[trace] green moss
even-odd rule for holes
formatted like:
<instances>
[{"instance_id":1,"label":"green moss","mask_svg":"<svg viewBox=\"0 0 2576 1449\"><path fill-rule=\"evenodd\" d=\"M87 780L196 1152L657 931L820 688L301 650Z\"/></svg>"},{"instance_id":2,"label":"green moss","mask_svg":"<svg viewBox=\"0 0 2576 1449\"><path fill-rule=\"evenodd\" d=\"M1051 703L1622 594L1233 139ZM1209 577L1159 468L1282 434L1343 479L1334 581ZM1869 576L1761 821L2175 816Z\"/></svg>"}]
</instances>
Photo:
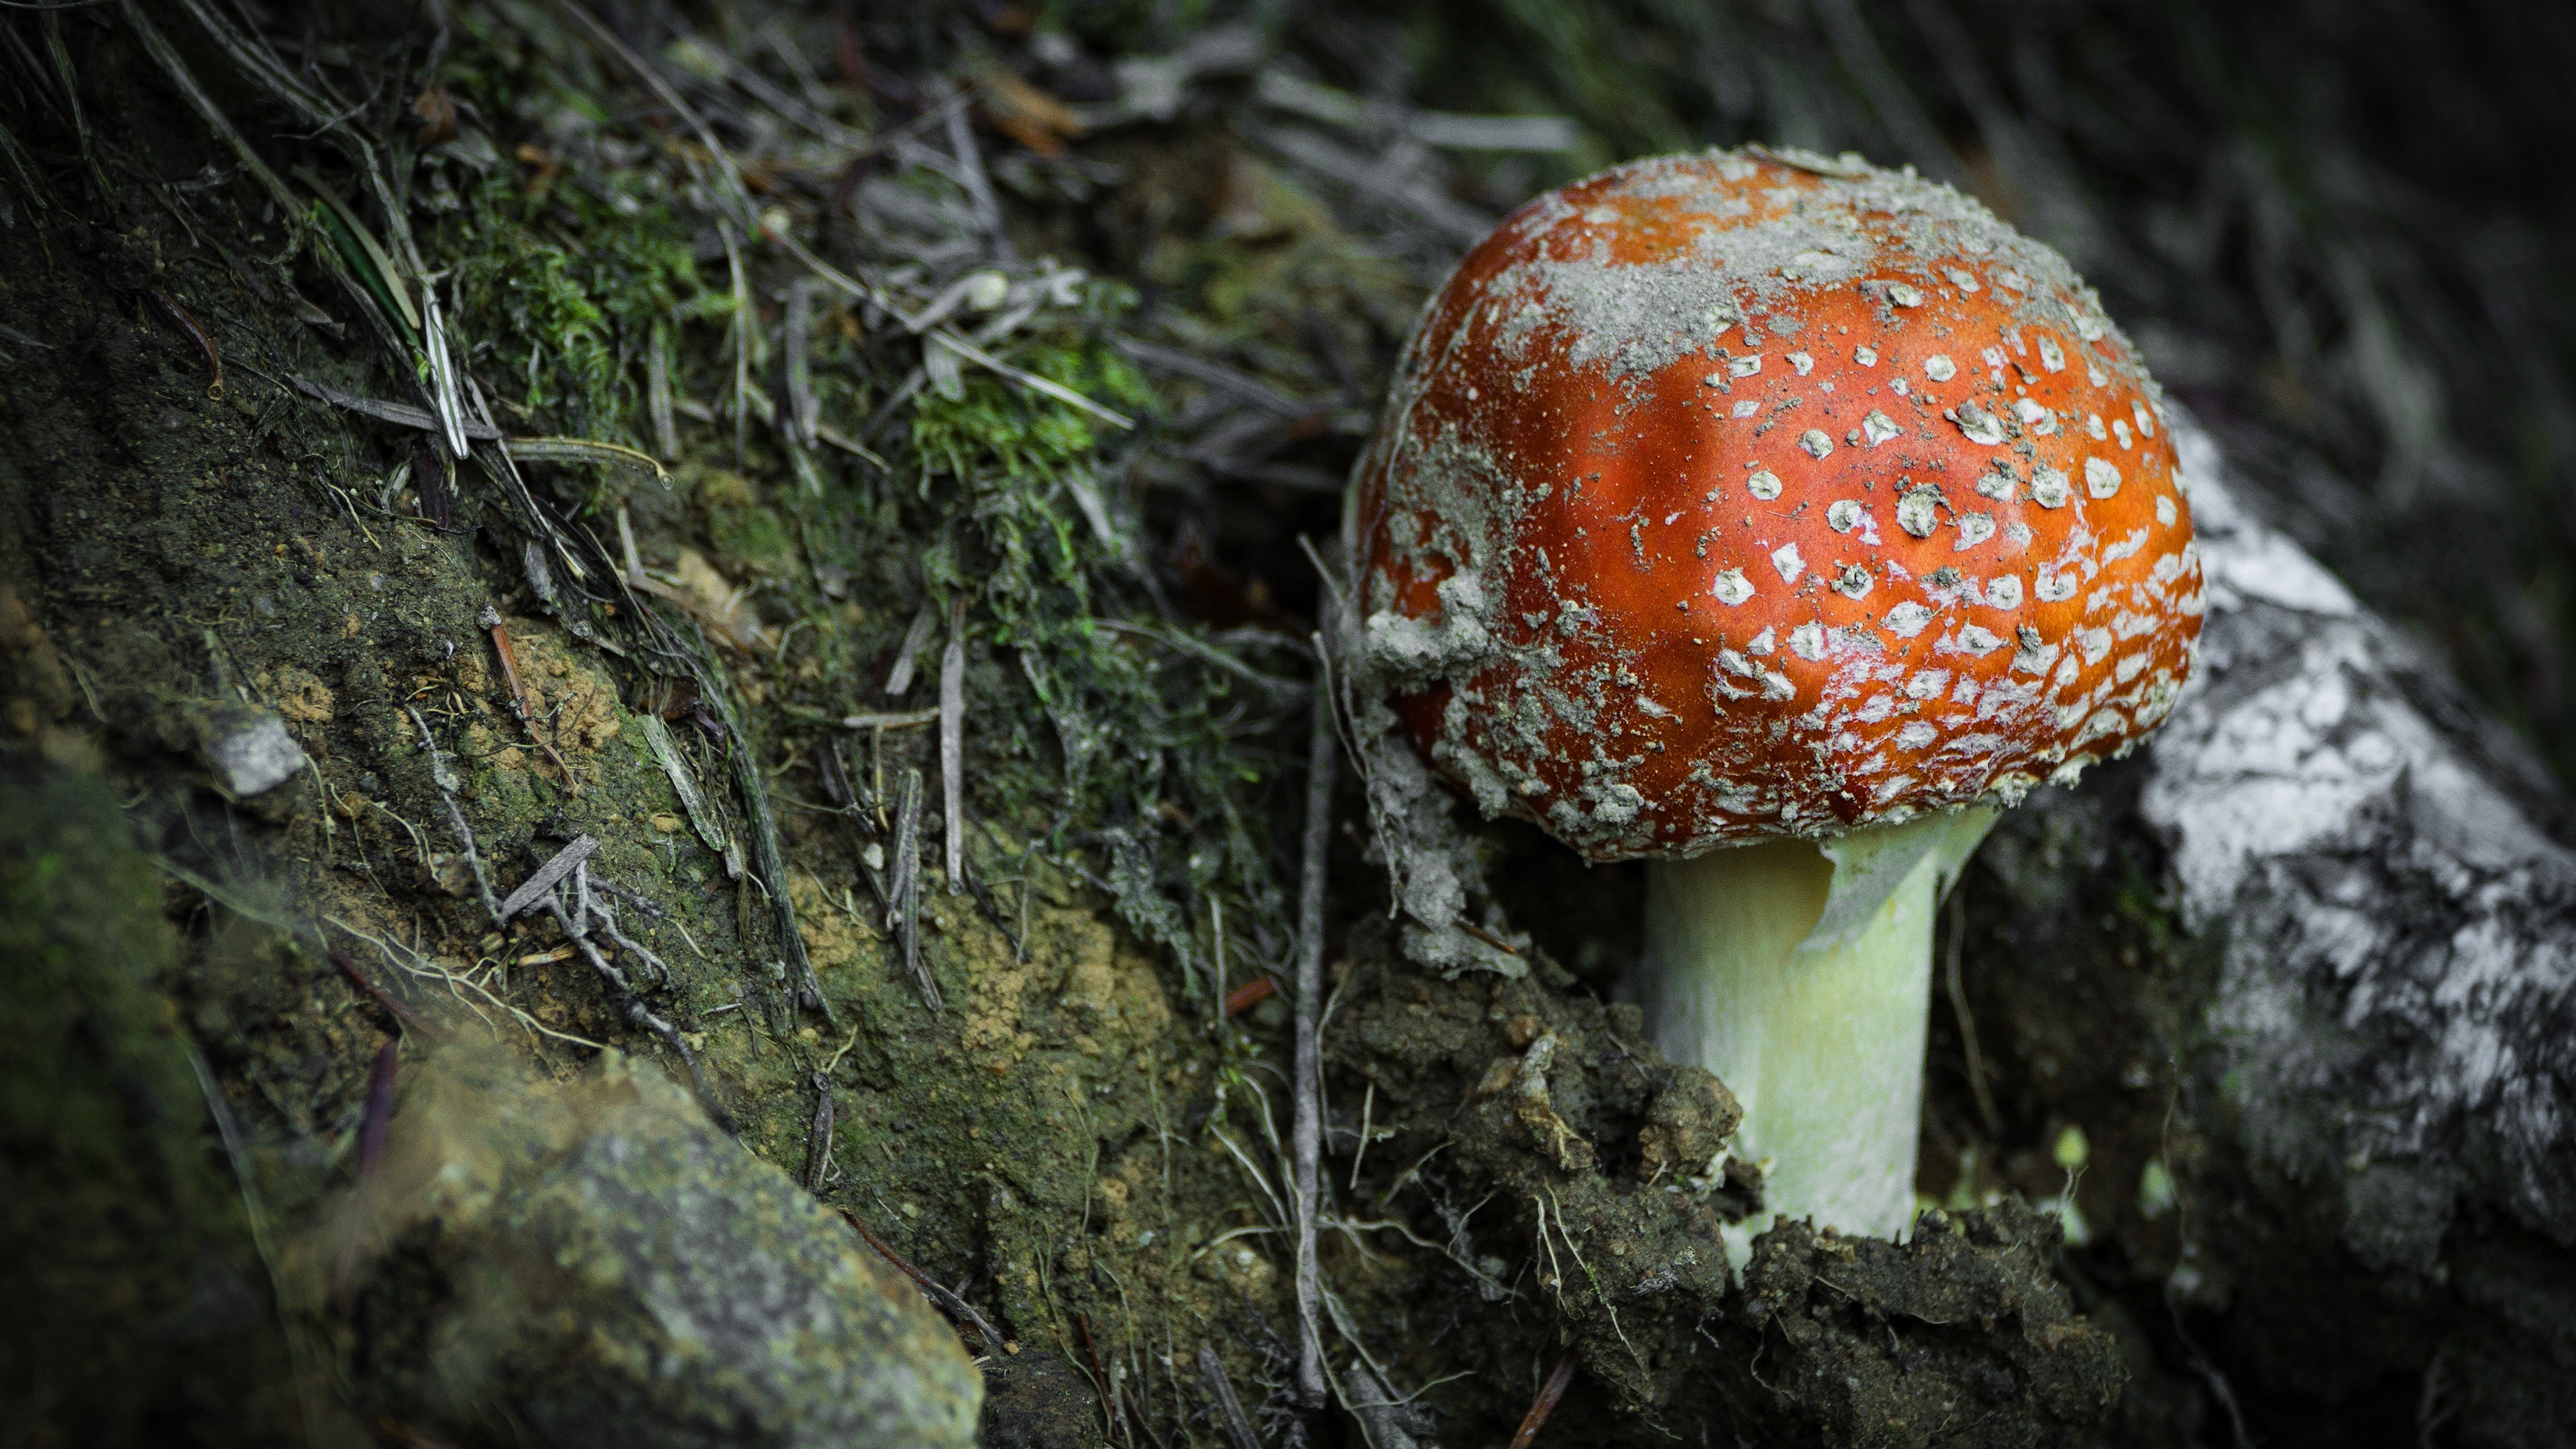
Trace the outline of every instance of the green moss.
<instances>
[{"instance_id":1,"label":"green moss","mask_svg":"<svg viewBox=\"0 0 2576 1449\"><path fill-rule=\"evenodd\" d=\"M440 252L458 258L455 283L468 335L497 354L496 376L523 387L515 403L553 432L638 444L642 400L626 354L651 325L702 293L685 226L667 203L638 201L607 180L607 201L589 189L558 184L535 198L507 177L496 176L477 188L454 235L441 239Z\"/></svg>"},{"instance_id":2,"label":"green moss","mask_svg":"<svg viewBox=\"0 0 2576 1449\"><path fill-rule=\"evenodd\" d=\"M1104 540L1084 520L1070 491L1097 487L1101 425L1078 410L978 371L968 371L953 395L925 394L910 431L914 498L930 513L921 577L933 602L970 596L991 614L981 637L1020 656L1027 686L1053 726L1057 777L1048 781L1055 848L1088 836L1108 845L1108 879L1129 922L1191 962L1204 948L1192 925L1210 891L1275 924L1279 904L1263 841L1249 823L1249 795L1273 774L1274 760L1245 745L1245 716L1280 718L1303 690L1265 690L1222 668L1211 668L1151 630L1100 628L1099 619L1129 617L1146 609L1125 545ZM1023 349L1019 365L1149 421L1157 399L1132 368L1085 327ZM1122 289L1097 288L1086 320L1100 320L1129 301ZM1022 733L1017 746L1033 758L1039 744Z\"/></svg>"},{"instance_id":3,"label":"green moss","mask_svg":"<svg viewBox=\"0 0 2576 1449\"><path fill-rule=\"evenodd\" d=\"M727 289L707 290L692 250L693 230L653 167L616 164L625 155L593 144L597 128L611 120L598 98L591 57L538 14L512 14L507 24L482 13L464 19L481 44L459 47L443 76L451 91L491 116L544 114L544 130L569 144L532 139L487 171L443 161L461 202L421 239L424 251L454 268L444 293L456 304L455 322L472 351L468 367L504 394L497 402L520 411L505 426L639 444L643 410L636 356L654 324L694 312L729 313L733 302ZM499 126L502 147L524 127Z\"/></svg>"},{"instance_id":4,"label":"green moss","mask_svg":"<svg viewBox=\"0 0 2576 1449\"><path fill-rule=\"evenodd\" d=\"M794 542L785 519L769 508L756 506L722 514L711 530L711 539L726 557L740 561L760 572L777 572L794 566Z\"/></svg>"}]
</instances>

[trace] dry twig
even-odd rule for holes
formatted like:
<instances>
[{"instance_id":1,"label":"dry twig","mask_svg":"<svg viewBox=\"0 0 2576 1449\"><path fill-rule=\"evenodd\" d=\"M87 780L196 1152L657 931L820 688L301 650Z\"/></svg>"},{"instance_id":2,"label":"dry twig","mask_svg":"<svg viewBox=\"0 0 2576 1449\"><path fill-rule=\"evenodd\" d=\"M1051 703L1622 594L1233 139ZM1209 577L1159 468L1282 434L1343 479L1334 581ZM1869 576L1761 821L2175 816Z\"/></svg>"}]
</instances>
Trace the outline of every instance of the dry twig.
<instances>
[{"instance_id":1,"label":"dry twig","mask_svg":"<svg viewBox=\"0 0 2576 1449\"><path fill-rule=\"evenodd\" d=\"M1507 1449L1528 1449L1553 1412L1572 1379L1576 1366L1576 1355L1570 1348L1563 1354L1527 1412Z\"/></svg>"},{"instance_id":2,"label":"dry twig","mask_svg":"<svg viewBox=\"0 0 2576 1449\"><path fill-rule=\"evenodd\" d=\"M1296 1292L1300 1325L1298 1395L1309 1409L1323 1408L1328 1394L1317 1308L1319 1290L1315 1228L1319 1191L1322 1092L1318 1011L1322 995L1325 899L1331 809L1338 756L1329 675L1320 670L1316 674L1309 742L1309 772L1301 879L1295 1019L1292 1143L1297 1235ZM1323 635L1317 634L1316 648L1323 649Z\"/></svg>"}]
</instances>

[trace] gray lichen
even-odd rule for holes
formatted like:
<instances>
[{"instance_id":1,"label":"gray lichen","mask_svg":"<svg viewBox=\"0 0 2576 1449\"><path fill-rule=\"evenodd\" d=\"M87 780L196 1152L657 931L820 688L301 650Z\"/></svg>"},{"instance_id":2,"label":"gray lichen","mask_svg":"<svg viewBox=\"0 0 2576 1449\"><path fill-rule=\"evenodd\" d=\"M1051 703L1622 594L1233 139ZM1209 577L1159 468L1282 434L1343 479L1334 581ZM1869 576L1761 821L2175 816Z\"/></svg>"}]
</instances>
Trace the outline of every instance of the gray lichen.
<instances>
[{"instance_id":1,"label":"gray lichen","mask_svg":"<svg viewBox=\"0 0 2576 1449\"><path fill-rule=\"evenodd\" d=\"M458 1046L414 1067L380 1170L366 1176L308 1251L311 1273L346 1278L371 1249L392 1247L373 1280L390 1287L419 1274L436 1284L426 1322L403 1315L410 1299L393 1287L382 1317L362 1292L357 1321L370 1326L371 1380L405 1419L464 1428L499 1410L561 1445L964 1445L972 1442L982 1386L957 1338L924 1298L828 1210L711 1124L687 1092L648 1068L614 1057L591 1079L560 1087L535 1080L496 1050Z\"/></svg>"},{"instance_id":2,"label":"gray lichen","mask_svg":"<svg viewBox=\"0 0 2576 1449\"><path fill-rule=\"evenodd\" d=\"M2210 582L2202 676L2184 691L2164 732L2149 748L2142 814L2168 838L2185 923L2225 940L2221 983L2208 1020L2230 1055L2229 1086L2254 1154L2300 1179L2344 1183L2347 1242L2367 1263L2427 1269L2462 1197L2482 1198L2559 1244L2576 1244L2576 857L2540 812L2554 795L2536 761L2495 731L2463 737L2447 681L2414 645L2362 608L2339 582L2236 502L2215 445L2185 418L2176 426Z\"/></svg>"}]
</instances>

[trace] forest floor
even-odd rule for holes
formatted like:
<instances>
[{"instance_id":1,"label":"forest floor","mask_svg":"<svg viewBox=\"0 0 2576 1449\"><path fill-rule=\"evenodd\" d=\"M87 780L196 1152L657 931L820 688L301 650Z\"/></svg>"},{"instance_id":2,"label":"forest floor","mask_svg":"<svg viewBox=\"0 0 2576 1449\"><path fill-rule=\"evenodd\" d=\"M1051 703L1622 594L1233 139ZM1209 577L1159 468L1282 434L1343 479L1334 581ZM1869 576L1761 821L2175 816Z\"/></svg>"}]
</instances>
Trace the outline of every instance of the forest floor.
<instances>
[{"instance_id":1,"label":"forest floor","mask_svg":"<svg viewBox=\"0 0 2576 1449\"><path fill-rule=\"evenodd\" d=\"M461 1274L396 1202L392 1245L335 1247L394 1122L419 1103L461 1139L508 1131L438 1083L441 1040L505 1042L536 1100L625 1058L686 1088L706 1121L965 1302L990 1443L1502 1443L1562 1362L1578 1368L1556 1431L1587 1442L2193 1443L2243 1407L2164 1294L2184 1245L2141 1175L2189 1158L2154 1078L2208 963L2172 946L2148 859L2113 862L2089 938L2048 942L2056 963L2148 958L2149 991L2001 1000L2002 984L1953 985L1922 1185L1947 1210L1904 1247L1780 1230L1732 1281L1719 1241L1759 1203L1758 1173L1676 1174L1715 1155L1735 1109L1715 1079L1661 1061L1610 987L1636 946L1637 876L1582 868L1520 826L1482 827L1508 968L1445 979L1403 959L1356 781L1327 793L1320 1319L1297 1306L1290 1075L1317 653L1345 477L1416 305L1502 205L1609 155L1562 118L1426 111L1327 83L1304 61L1357 32L1258 23L1039 25L1013 6L862 23L797 6L611 7L502 2L252 29L212 0L0 16L11 49L0 253L0 649L8 950L35 964L6 983L4 1235L45 1249L0 1275L51 1306L0 1387L56 1428L0 1442L505 1441L390 1323L430 1315ZM2080 809L2008 829L1950 943L2012 980L2011 899L2096 842ZM2422 1382L2277 1391L2371 1419ZM1302 1407L1295 1370L1311 1329L1339 1412ZM1968 1082L1981 1012L1999 1086ZM2103 1246L2061 1251L2068 1204Z\"/></svg>"}]
</instances>

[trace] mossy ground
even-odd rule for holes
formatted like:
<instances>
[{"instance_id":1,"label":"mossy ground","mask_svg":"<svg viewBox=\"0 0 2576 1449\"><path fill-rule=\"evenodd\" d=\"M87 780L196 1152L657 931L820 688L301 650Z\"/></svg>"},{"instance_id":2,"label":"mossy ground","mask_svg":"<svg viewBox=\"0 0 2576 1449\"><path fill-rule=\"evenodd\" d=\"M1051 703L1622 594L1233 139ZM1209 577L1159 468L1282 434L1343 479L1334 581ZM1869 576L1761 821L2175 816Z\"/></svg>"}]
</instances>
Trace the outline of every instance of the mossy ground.
<instances>
[{"instance_id":1,"label":"mossy ground","mask_svg":"<svg viewBox=\"0 0 2576 1449\"><path fill-rule=\"evenodd\" d=\"M1065 490L1103 467L1097 422L979 372L938 387L873 440L886 462L791 449L764 421L784 266L762 251L744 313L715 230L673 218L667 153L596 128L606 80L551 23L468 14L440 78L519 153L419 161L422 249L456 264L441 283L471 371L507 428L653 448L642 348L667 345L681 444L669 484L583 465L525 467L588 572L527 572L537 530L491 473L450 468L421 434L354 423L294 392L289 377L372 397L411 395L373 360L311 257L275 262L288 229L254 198L214 186L158 205L155 176L200 171L218 154L119 31L76 32L109 180L49 172L48 201L0 236L0 311L45 359L12 358L5 462L15 754L104 779L168 880L176 958L137 1000L185 1023L247 1135L256 1191L290 1235L352 1174L370 1062L403 1029L333 959L447 1030L488 1031L566 1076L607 1043L686 1072L538 913L493 926L423 750L423 724L455 771L477 858L502 893L576 836L600 841L590 869L658 906L624 919L676 978L644 997L679 1028L740 1138L987 1309L1023 1353L1058 1355L1167 1427L1204 1414L1194 1349L1213 1340L1255 1404L1278 1377L1285 1286L1258 1176L1277 1178L1284 1034L1275 1011L1220 1029L1215 994L1277 960L1286 936L1265 811L1289 771L1265 731L1303 718L1304 686L1209 665L1172 624L1096 628L1142 604L1129 560L1088 527ZM842 730L841 716L934 698L953 605L964 608L969 893L941 870L935 729ZM1092 281L1013 356L1019 365L1149 419L1164 404L1102 335L1133 294ZM823 417L854 435L907 369L844 299L817 306L812 364ZM945 1004L924 1004L862 860L889 853L893 784L908 770L929 778L920 955ZM202 768L200 721L230 700L274 711L313 763L274 792L228 801ZM757 772L783 855L729 876L725 849L760 830L736 763ZM648 712L664 723L712 816L701 833L651 744ZM924 610L935 620L908 698L880 693L898 643ZM614 588L621 523L677 607ZM775 902L785 900L821 988L821 1008L800 1007ZM222 396L156 291L204 325L228 368ZM522 721L482 612L497 607L528 717ZM160 1292L188 1276L136 1256L131 1284ZM866 803L835 812L826 775L845 769ZM261 103L227 81L221 97L258 134ZM835 1104L828 1161L815 1131L818 1079ZM17 1027L49 1050L64 1034L37 1011ZM1293 635L1252 659L1296 667ZM28 1095L27 1120L78 1117Z\"/></svg>"}]
</instances>

